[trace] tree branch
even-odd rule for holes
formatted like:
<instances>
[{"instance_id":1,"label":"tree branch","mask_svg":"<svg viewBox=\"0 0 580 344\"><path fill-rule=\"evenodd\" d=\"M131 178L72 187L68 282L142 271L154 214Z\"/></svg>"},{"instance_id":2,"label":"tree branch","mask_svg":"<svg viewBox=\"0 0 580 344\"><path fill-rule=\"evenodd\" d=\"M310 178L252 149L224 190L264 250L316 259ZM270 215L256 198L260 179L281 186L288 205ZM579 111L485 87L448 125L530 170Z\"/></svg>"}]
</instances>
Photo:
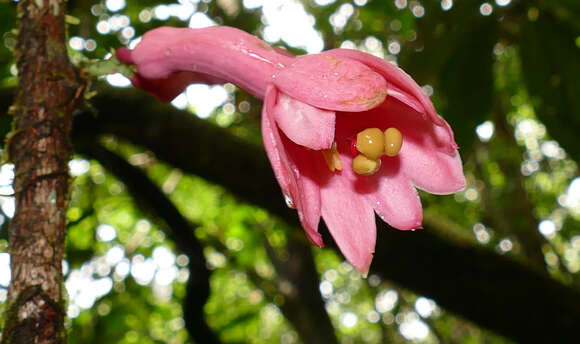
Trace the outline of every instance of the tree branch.
<instances>
[{"instance_id":1,"label":"tree branch","mask_svg":"<svg viewBox=\"0 0 580 344\"><path fill-rule=\"evenodd\" d=\"M292 322L299 332L304 343L313 344L317 343L324 344L338 343L334 328L325 309L325 305L319 290L319 279L311 249L308 243L302 240L298 240L293 236L288 236L286 248L288 256L282 260L265 239L264 243L267 253L276 271L276 277L279 289L285 298L284 302L280 307L282 311Z\"/></svg>"},{"instance_id":2,"label":"tree branch","mask_svg":"<svg viewBox=\"0 0 580 344\"><path fill-rule=\"evenodd\" d=\"M310 247L295 238L288 238L288 243L285 248L289 256L283 260L279 259L275 251L267 242L264 237L264 243L268 255L276 271L275 281L263 278L255 271L247 268L245 271L252 283L263 292L269 302L276 303L287 320L291 322L298 333L301 341L306 344L314 344L318 343L331 344L338 342L334 329L326 311L324 303L318 290L319 281ZM231 255L227 247L217 240L211 240L210 244L227 257L228 261L236 268L240 268L237 255ZM281 303L276 297L281 293L284 297Z\"/></svg>"},{"instance_id":3,"label":"tree branch","mask_svg":"<svg viewBox=\"0 0 580 344\"><path fill-rule=\"evenodd\" d=\"M126 160L102 147L94 140L77 140L76 150L100 162L104 168L118 177L126 186L134 201L148 214L152 215L157 222L161 222L160 227L175 244L179 250L188 256L190 277L187 283L187 291L183 306L184 320L190 336L198 343L221 343L218 337L205 321L204 308L210 293L210 272L207 268L202 246L194 234L194 226L190 224L160 190L154 185L143 171L129 164Z\"/></svg>"},{"instance_id":4,"label":"tree branch","mask_svg":"<svg viewBox=\"0 0 580 344\"><path fill-rule=\"evenodd\" d=\"M516 340L525 342L562 341L576 334L577 321L580 317L580 296L578 292L553 280L548 276L485 248L438 236L436 231L428 230L408 232L395 231L380 221L378 243L371 272L377 273L416 292L432 298L445 308L492 330ZM298 223L296 213L286 208L262 147L248 143L209 123L195 118L190 114L157 104L147 96L135 96L135 92L115 90L115 94L100 95L93 104L100 110L98 117L82 116L76 122L75 131L76 137L101 133L114 134L150 149L160 158L190 173L196 174L212 182L222 185L241 198L259 205L293 225ZM331 243L327 235L326 242Z\"/></svg>"},{"instance_id":5,"label":"tree branch","mask_svg":"<svg viewBox=\"0 0 580 344\"><path fill-rule=\"evenodd\" d=\"M97 144L95 140L77 141L77 151L97 160L108 170L124 182L136 203L147 213L161 219L164 223L160 226L182 252L190 258L189 268L191 277L188 282L186 299L183 308L187 328L192 338L198 343L219 343L218 337L205 322L203 307L209 296L210 289L209 284L210 272L206 266L202 245L195 237L192 226L178 211L162 192L149 179L141 170L130 165L127 161ZM290 240L288 250L291 256L286 262L273 261L279 278L283 278L294 285L293 293L284 293L287 299L281 307L282 311L295 327L304 343L330 343L337 342L334 331L318 292L318 279L309 245Z\"/></svg>"}]
</instances>

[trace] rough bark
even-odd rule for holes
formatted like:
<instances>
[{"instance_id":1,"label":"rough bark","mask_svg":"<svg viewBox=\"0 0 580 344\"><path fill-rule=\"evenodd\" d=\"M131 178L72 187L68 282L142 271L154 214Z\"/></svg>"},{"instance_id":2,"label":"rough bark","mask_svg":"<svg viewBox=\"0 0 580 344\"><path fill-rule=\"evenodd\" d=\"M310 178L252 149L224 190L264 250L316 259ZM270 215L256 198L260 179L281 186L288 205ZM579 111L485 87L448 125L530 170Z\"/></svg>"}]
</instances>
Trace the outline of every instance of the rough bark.
<instances>
[{"instance_id":1,"label":"rough bark","mask_svg":"<svg viewBox=\"0 0 580 344\"><path fill-rule=\"evenodd\" d=\"M11 110L14 117L14 129L8 142L9 159L15 164L14 188L15 192L16 211L9 228L9 235L12 277L8 292L7 316L2 339L3 343L65 343L63 324L65 312L63 301L62 268L64 242L65 212L68 199L69 181L67 166L70 152L69 137L73 108L83 89L77 81L77 74L68 59L65 43L64 0L39 1L20 1L18 6L19 30L16 52L19 80L16 98Z\"/></svg>"},{"instance_id":2,"label":"rough bark","mask_svg":"<svg viewBox=\"0 0 580 344\"><path fill-rule=\"evenodd\" d=\"M564 342L576 333L575 319L580 319L580 293L553 280L544 273L532 269L506 256L497 255L494 251L450 237L443 238L427 225L423 231L405 233L394 230L379 221L378 245L371 271L419 293L435 299L443 307L494 331L521 342ZM188 172L199 175L212 182L220 184L243 199L263 207L291 224L298 224L296 212L286 208L263 149L233 136L226 131L190 115L168 107L161 107L145 96L135 97L129 92L117 92L116 96L108 95L98 99L95 103L100 112L98 116L79 119L76 135L95 135L99 133L112 133L148 148L160 158ZM327 236L324 242L331 244L331 239Z\"/></svg>"}]
</instances>

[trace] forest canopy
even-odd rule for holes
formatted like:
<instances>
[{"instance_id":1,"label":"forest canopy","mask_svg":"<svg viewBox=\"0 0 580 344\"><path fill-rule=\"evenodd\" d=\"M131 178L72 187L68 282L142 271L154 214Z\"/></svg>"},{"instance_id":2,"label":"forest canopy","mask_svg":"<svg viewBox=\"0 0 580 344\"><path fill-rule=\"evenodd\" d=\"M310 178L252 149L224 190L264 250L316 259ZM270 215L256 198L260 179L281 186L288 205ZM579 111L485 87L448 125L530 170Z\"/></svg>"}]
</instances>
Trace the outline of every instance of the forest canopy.
<instances>
[{"instance_id":1,"label":"forest canopy","mask_svg":"<svg viewBox=\"0 0 580 344\"><path fill-rule=\"evenodd\" d=\"M73 1L63 2L46 0L63 21L62 57L70 59L71 67L52 74L51 78L66 80L73 90L65 107L71 117L70 134L59 140L71 150L60 157L68 171L63 203L65 232L62 266L64 333L70 343L404 343L466 343L567 342L575 334L580 312L580 193L578 132L580 128L580 3L575 0L416 1L398 0L285 0ZM261 101L232 83L194 84L166 105L132 84L128 76L136 71L135 66L122 66L113 56L120 47L134 48L146 32L161 26L199 28L224 25L240 29L294 55L313 54L335 48L357 49L398 65L414 78L453 130L463 164L467 187L453 195L435 195L419 191L423 208L423 230L399 231L377 218L377 245L367 278L346 261L322 220L319 229L326 246L320 249L310 243L294 210L288 208L265 153L261 133ZM22 149L21 111L27 78L23 61L28 46L22 41L31 15L21 1L0 0L0 134L4 138L0 171L0 302L5 324L11 321L9 290L12 277L9 237L15 233L15 195L23 190L12 185L26 177L15 172L14 162L27 154ZM48 36L53 32L46 20Z\"/></svg>"}]
</instances>

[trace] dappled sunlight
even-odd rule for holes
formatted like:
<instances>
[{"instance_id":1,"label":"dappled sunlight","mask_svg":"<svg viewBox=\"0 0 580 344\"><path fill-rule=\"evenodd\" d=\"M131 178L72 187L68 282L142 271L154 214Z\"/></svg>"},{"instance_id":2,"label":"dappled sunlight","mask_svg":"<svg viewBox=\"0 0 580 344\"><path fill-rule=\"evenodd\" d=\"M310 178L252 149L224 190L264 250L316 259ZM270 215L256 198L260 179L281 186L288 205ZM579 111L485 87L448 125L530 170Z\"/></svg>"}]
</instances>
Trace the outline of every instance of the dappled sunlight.
<instances>
[{"instance_id":1,"label":"dappled sunlight","mask_svg":"<svg viewBox=\"0 0 580 344\"><path fill-rule=\"evenodd\" d=\"M491 235L489 230L481 223L479 222L473 225L473 231L476 238L479 243L485 244L489 243L490 240L492 236Z\"/></svg>"},{"instance_id":2,"label":"dappled sunlight","mask_svg":"<svg viewBox=\"0 0 580 344\"><path fill-rule=\"evenodd\" d=\"M164 111L139 97L142 123L126 110L94 108L99 137L88 137L141 173L176 209L167 210L149 193L134 196L131 177L116 178L98 156L71 155L68 160L71 191L67 212L67 253L62 263L68 327L75 343L101 339L127 343L165 342L175 344L193 341L183 307L192 287L200 295L207 291L210 298L201 300L203 319L223 342L286 343L308 342L302 322L315 322L315 331L323 331L322 324L328 321L342 344L406 342L432 344L450 342L526 342L509 332L519 327L519 317L508 331L488 315L491 302L500 315L550 311L543 302L549 288L533 296L528 310L503 308L513 300L486 297L488 290L457 289L479 274L498 278L513 299L528 289L494 271L493 264L505 262L497 271L514 267L525 276L530 268L541 270L568 289L575 289L580 269L580 183L577 147L573 143L578 123L576 92L579 71L574 64L580 40L574 29L578 16L562 2L538 2L533 5L509 0L456 1L378 0L177 0L160 3L128 0L106 0L86 5L82 13L73 1L65 43L73 62L110 58L118 47L136 48L145 32L162 25L195 29L221 25L236 27L293 54L312 54L335 48L359 50L402 67L413 77L444 119L453 127L466 177L466 188L452 195L435 197L420 190L419 196L424 205L423 231L378 235L383 240L407 236L412 246L389 240L384 247L398 253L396 259L380 261L378 250L366 279L339 254L324 227L319 228L328 248L311 247L303 232L271 201L263 201L272 193L284 208L284 200L272 174L270 184L262 180L260 121L261 102L233 84L191 84L169 104L180 111ZM14 168L5 145L0 173L0 304L6 308L11 277L7 228L15 213ZM12 91L19 73L11 51L16 51L17 31L5 26L0 47L0 86ZM101 76L106 87L91 88L78 99L91 99L96 89L103 96L138 94L126 72ZM163 216L173 211L184 216L182 223L202 246L200 257L187 256L171 232L178 229ZM236 140L219 156L203 152L197 145L227 145L231 136ZM241 159L243 168L232 171L217 162ZM190 134L196 147L176 129L192 127L203 128ZM232 187L234 174L255 188ZM147 111L159 111L160 122L150 124ZM457 266L464 268L453 277L437 278ZM482 309L463 309L460 303L468 299ZM572 50L556 49L563 36ZM546 70L532 63L533 76L525 66L531 61L540 61ZM435 265L449 255L457 260L442 266ZM441 242L454 249L433 253ZM483 258L466 267L461 258ZM537 248L539 259L529 258L530 247ZM73 148L83 147L75 136L71 141ZM354 230L347 239L356 243L358 233ZM101 123L112 112L120 118ZM296 206L297 198L286 197L289 206ZM390 92L398 91L390 81L385 88ZM0 123L5 132L11 131L10 123ZM203 272L210 271L208 291ZM317 318L318 308L330 318ZM435 271L421 270L423 264L431 266ZM479 315L489 323L477 324ZM314 291L319 306L308 292Z\"/></svg>"},{"instance_id":3,"label":"dappled sunlight","mask_svg":"<svg viewBox=\"0 0 580 344\"><path fill-rule=\"evenodd\" d=\"M120 11L120 10L124 9L126 5L126 1L124 0L106 0L105 3L105 5L109 11L114 12Z\"/></svg>"},{"instance_id":4,"label":"dappled sunlight","mask_svg":"<svg viewBox=\"0 0 580 344\"><path fill-rule=\"evenodd\" d=\"M329 20L330 23L333 27L335 33L341 33L348 21L354 13L354 6L348 3L346 3L338 7L336 12L330 15Z\"/></svg>"},{"instance_id":5,"label":"dappled sunlight","mask_svg":"<svg viewBox=\"0 0 580 344\"><path fill-rule=\"evenodd\" d=\"M10 255L7 253L3 252L1 253L0 254L0 286L6 288L9 286L11 278L10 263ZM6 301L5 294L1 301Z\"/></svg>"},{"instance_id":6,"label":"dappled sunlight","mask_svg":"<svg viewBox=\"0 0 580 344\"><path fill-rule=\"evenodd\" d=\"M189 86L188 86L185 93L189 104L192 108L194 113L201 118L208 118L214 111L218 107L225 103L230 96L223 86L209 86L202 84L194 84Z\"/></svg>"},{"instance_id":7,"label":"dappled sunlight","mask_svg":"<svg viewBox=\"0 0 580 344\"><path fill-rule=\"evenodd\" d=\"M422 321L418 319L416 313L410 313L405 316L405 320L400 323L399 330L402 335L407 339L412 340L420 340L424 339L428 336L429 332L429 327Z\"/></svg>"},{"instance_id":8,"label":"dappled sunlight","mask_svg":"<svg viewBox=\"0 0 580 344\"><path fill-rule=\"evenodd\" d=\"M493 6L490 4L486 2L485 2L480 6L479 11L482 16L488 16L492 14L493 10Z\"/></svg>"},{"instance_id":9,"label":"dappled sunlight","mask_svg":"<svg viewBox=\"0 0 580 344\"><path fill-rule=\"evenodd\" d=\"M13 216L15 208L14 199L13 195L14 191L12 184L14 177L14 165L10 163L5 163L0 168L0 208L3 214L0 214L1 221L3 224L5 220L4 216L11 218Z\"/></svg>"},{"instance_id":10,"label":"dappled sunlight","mask_svg":"<svg viewBox=\"0 0 580 344\"><path fill-rule=\"evenodd\" d=\"M492 137L494 133L494 126L493 122L489 121L486 121L476 127L476 131L477 135L482 142L488 142Z\"/></svg>"},{"instance_id":11,"label":"dappled sunlight","mask_svg":"<svg viewBox=\"0 0 580 344\"><path fill-rule=\"evenodd\" d=\"M304 7L298 0L269 0L267 1L253 1L252 6L254 8L261 7L263 13L264 35L263 37L267 42L272 43L282 40L290 46L303 49L310 53L315 53L320 52L324 48L322 39L319 34L314 28L315 22L315 18L305 11Z\"/></svg>"},{"instance_id":12,"label":"dappled sunlight","mask_svg":"<svg viewBox=\"0 0 580 344\"><path fill-rule=\"evenodd\" d=\"M116 74L111 74L106 77L107 82L112 86L117 87L123 87L123 88L131 86L131 81L126 77L120 73L114 73Z\"/></svg>"}]
</instances>

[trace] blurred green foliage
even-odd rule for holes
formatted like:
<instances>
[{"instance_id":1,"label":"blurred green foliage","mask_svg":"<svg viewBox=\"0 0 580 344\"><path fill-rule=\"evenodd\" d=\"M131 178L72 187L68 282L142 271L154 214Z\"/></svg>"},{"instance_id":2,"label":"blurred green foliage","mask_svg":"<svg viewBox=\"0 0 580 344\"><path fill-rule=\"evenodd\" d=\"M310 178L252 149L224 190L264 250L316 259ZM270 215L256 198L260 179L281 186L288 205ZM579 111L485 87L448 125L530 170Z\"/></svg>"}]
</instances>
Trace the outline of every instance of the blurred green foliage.
<instances>
[{"instance_id":1,"label":"blurred green foliage","mask_svg":"<svg viewBox=\"0 0 580 344\"><path fill-rule=\"evenodd\" d=\"M576 1L505 1L507 7L485 2L492 10L488 14L480 2L452 1L344 0L321 2L305 0L299 3L310 15L326 49L344 46L358 47L398 63L431 93L437 108L453 127L460 147L468 183L466 190L451 196L421 195L429 224L448 235L458 228L461 236L524 261L533 262L528 252L538 249L548 272L571 287L578 285L580 266L580 197L566 192L571 181L578 176L577 163L580 156L577 134L580 127L580 4ZM122 183L93 160L76 155L75 179L68 212L66 281L94 291L69 295L69 342L75 343L188 343L181 305L184 301L188 276L187 259L176 251L162 224L138 207ZM210 298L205 307L207 321L224 342L277 343L305 342L280 309L285 301L284 286L273 263L270 249L286 264L290 241L306 242L304 234L257 207L238 200L225 189L159 161L143 148L105 136L100 143L147 173L152 182L159 187L191 223L197 237L203 244L208 267L212 272ZM366 281L332 250L313 248L322 295L339 339L344 343L401 343L412 339L404 324L419 324L417 342L505 343L509 342L434 305L429 314L421 314L418 302L420 296L388 281L388 276L371 275ZM257 1L226 0L202 1L128 1L119 10L111 11L105 2L77 0L68 2L69 14L80 21L68 26L72 60L104 58L111 50L127 44L150 29L162 25L187 26L192 14L200 14L220 24L234 26L262 37L267 21L260 7L246 8ZM260 142L258 101L240 90L232 89L225 103L216 108L207 119L249 141ZM17 81L12 50L16 42L15 2L0 2L0 88L11 91ZM164 14L176 5L190 4L194 10L185 18ZM305 48L280 40L274 44L301 55ZM10 129L10 115L1 115L0 134L5 136ZM8 196L2 196L3 221L9 221ZM157 256L160 247L173 251L168 263ZM106 225L115 229L112 237L106 237ZM80 38L80 46L74 46L73 38ZM148 273L137 270L140 263Z\"/></svg>"}]
</instances>

